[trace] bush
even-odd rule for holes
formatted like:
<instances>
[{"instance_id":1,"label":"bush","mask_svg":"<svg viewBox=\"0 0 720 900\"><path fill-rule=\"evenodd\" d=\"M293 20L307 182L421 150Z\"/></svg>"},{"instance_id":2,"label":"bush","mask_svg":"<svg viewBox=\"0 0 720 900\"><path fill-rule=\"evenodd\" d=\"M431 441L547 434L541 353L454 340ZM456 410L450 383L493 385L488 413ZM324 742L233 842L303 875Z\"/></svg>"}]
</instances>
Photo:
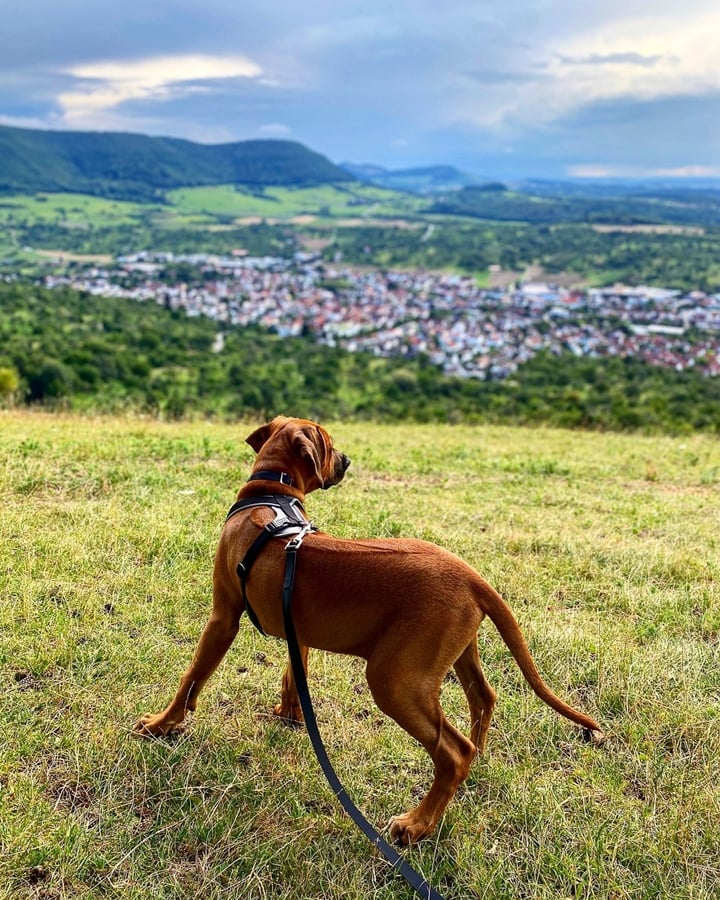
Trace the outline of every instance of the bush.
<instances>
[{"instance_id":1,"label":"bush","mask_svg":"<svg viewBox=\"0 0 720 900\"><path fill-rule=\"evenodd\" d=\"M0 399L10 397L18 390L20 383L19 375L15 369L11 367L0 367Z\"/></svg>"}]
</instances>

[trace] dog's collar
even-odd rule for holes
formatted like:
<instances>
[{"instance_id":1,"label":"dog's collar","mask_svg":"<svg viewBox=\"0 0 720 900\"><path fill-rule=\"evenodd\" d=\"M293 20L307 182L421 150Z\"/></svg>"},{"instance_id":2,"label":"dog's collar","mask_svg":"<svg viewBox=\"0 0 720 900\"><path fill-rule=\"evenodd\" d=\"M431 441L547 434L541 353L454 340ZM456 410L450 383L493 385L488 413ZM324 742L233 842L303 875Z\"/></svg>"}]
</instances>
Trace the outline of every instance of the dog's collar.
<instances>
[{"instance_id":1,"label":"dog's collar","mask_svg":"<svg viewBox=\"0 0 720 900\"><path fill-rule=\"evenodd\" d=\"M292 486L294 482L292 476L285 472L280 472L269 470L262 470L252 473L247 482L258 481L271 481L278 482L287 486Z\"/></svg>"}]
</instances>

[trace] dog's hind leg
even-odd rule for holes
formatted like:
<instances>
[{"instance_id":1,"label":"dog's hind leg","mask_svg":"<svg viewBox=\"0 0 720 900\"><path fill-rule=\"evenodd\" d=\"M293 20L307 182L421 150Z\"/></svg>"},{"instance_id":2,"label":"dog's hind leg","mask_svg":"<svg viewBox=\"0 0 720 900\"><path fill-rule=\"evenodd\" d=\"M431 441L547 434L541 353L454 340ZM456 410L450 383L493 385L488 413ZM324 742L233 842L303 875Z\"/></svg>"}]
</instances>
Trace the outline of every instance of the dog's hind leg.
<instances>
[{"instance_id":1,"label":"dog's hind leg","mask_svg":"<svg viewBox=\"0 0 720 900\"><path fill-rule=\"evenodd\" d=\"M477 640L475 636L454 664L455 671L468 700L471 720L471 739L481 754L485 752L487 735L494 709L497 694L487 681L481 668L477 645Z\"/></svg>"},{"instance_id":2,"label":"dog's hind leg","mask_svg":"<svg viewBox=\"0 0 720 900\"><path fill-rule=\"evenodd\" d=\"M367 678L372 693L379 707L422 744L432 759L435 767L434 780L430 789L417 807L390 820L390 831L392 838L404 844L414 843L433 831L460 783L465 780L477 748L445 718L439 703L440 681L432 674L422 674L414 667L403 664L403 660L395 658L390 664L376 665L372 659L368 662Z\"/></svg>"},{"instance_id":3,"label":"dog's hind leg","mask_svg":"<svg viewBox=\"0 0 720 900\"><path fill-rule=\"evenodd\" d=\"M213 611L202 633L192 660L182 678L175 696L169 705L159 714L144 714L133 727L135 732L142 735L158 736L167 734L178 728L184 720L187 712L195 710L199 693L206 682L218 666L232 643L238 631L241 612L233 598L227 597L216 587L214 593Z\"/></svg>"},{"instance_id":4,"label":"dog's hind leg","mask_svg":"<svg viewBox=\"0 0 720 900\"><path fill-rule=\"evenodd\" d=\"M291 662L289 660L282 678L281 702L274 707L273 714L291 723L300 723L304 721ZM309 647L299 646L305 673L307 674Z\"/></svg>"}]
</instances>

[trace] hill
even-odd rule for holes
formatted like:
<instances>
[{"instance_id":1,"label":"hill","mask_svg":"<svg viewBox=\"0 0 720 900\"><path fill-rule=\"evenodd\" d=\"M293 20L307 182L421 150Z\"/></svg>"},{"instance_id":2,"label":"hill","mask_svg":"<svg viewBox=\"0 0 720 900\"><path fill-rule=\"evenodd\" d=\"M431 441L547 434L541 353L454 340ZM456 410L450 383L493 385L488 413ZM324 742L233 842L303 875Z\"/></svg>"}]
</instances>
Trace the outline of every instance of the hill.
<instances>
[{"instance_id":1,"label":"hill","mask_svg":"<svg viewBox=\"0 0 720 900\"><path fill-rule=\"evenodd\" d=\"M487 180L458 170L450 165L440 165L399 169L388 169L378 165L365 164L341 163L341 167L353 177L365 182L388 189L424 195L448 191L458 190L466 186L481 183Z\"/></svg>"},{"instance_id":2,"label":"hill","mask_svg":"<svg viewBox=\"0 0 720 900\"><path fill-rule=\"evenodd\" d=\"M518 190L505 190L503 185L495 183L488 185L470 185L436 196L428 212L445 215L455 215L502 221L514 221L537 225L580 224L603 225L662 225L719 227L720 223L720 190L658 187L654 189L641 185L593 190L591 186L586 187L584 193L577 192L571 184L558 183L543 185L529 184Z\"/></svg>"},{"instance_id":3,"label":"hill","mask_svg":"<svg viewBox=\"0 0 720 900\"><path fill-rule=\"evenodd\" d=\"M351 181L348 173L333 164L325 157L296 142L276 140L254 140L225 144L207 145L179 139L120 133L41 131L0 126L0 194L47 192L74 192L127 200L158 200L164 192L173 188L231 183L249 185L315 185Z\"/></svg>"}]
</instances>

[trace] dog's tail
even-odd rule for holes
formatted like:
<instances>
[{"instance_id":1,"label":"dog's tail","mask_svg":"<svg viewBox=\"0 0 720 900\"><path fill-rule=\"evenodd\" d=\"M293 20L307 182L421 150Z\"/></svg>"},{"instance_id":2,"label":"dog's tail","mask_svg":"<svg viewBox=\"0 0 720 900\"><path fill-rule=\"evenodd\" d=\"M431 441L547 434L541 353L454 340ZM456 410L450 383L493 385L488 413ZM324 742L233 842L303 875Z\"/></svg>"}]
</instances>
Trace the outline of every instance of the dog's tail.
<instances>
[{"instance_id":1,"label":"dog's tail","mask_svg":"<svg viewBox=\"0 0 720 900\"><path fill-rule=\"evenodd\" d=\"M543 680L537 669L519 625L511 609L499 594L487 583L483 581L483 589L480 594L480 605L482 609L494 623L506 645L515 659L523 675L537 696L557 712L591 732L601 732L601 728L594 720L570 706L550 690Z\"/></svg>"}]
</instances>

